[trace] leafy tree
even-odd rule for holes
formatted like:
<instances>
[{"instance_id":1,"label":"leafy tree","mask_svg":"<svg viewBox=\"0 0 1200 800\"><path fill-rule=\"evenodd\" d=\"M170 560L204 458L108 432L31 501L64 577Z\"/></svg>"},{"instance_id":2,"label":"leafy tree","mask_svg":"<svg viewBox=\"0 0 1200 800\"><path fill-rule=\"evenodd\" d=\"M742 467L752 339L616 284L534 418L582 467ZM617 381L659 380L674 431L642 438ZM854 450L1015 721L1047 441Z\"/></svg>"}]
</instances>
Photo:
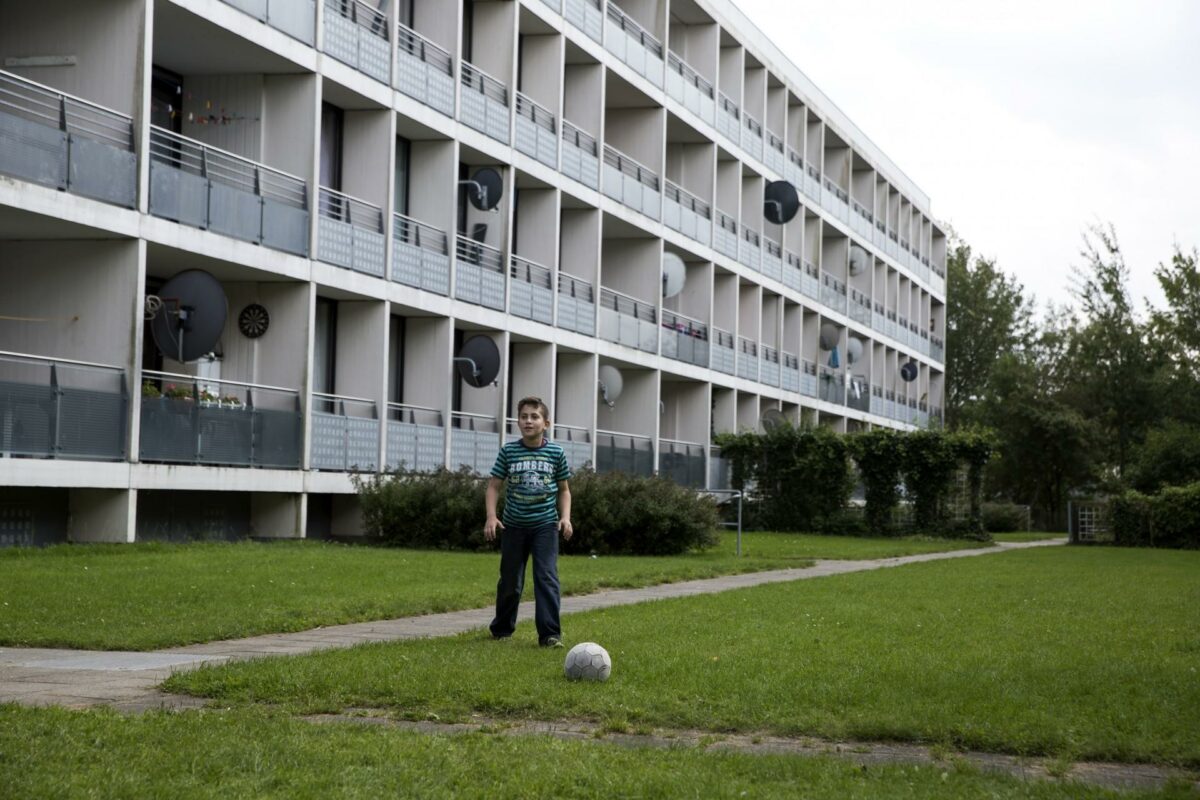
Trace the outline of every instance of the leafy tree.
<instances>
[{"instance_id":1,"label":"leafy tree","mask_svg":"<svg viewBox=\"0 0 1200 800\"><path fill-rule=\"evenodd\" d=\"M1144 443L1137 451L1135 460L1130 469L1130 482L1135 489L1144 492L1154 492L1166 486L1178 486L1200 481L1200 426L1168 419L1163 425L1150 431Z\"/></svg>"},{"instance_id":2,"label":"leafy tree","mask_svg":"<svg viewBox=\"0 0 1200 800\"><path fill-rule=\"evenodd\" d=\"M904 434L899 431L885 428L875 428L869 431L853 435L850 440L850 451L855 461L864 487L865 503L865 517L869 532L876 535L883 535L891 532L892 513L899 500L900 472L904 457Z\"/></svg>"},{"instance_id":3,"label":"leafy tree","mask_svg":"<svg viewBox=\"0 0 1200 800\"><path fill-rule=\"evenodd\" d=\"M1152 309L1150 315L1150 328L1153 345L1165 359L1160 381L1162 396L1171 398L1171 415L1177 419L1200 425L1200 270L1196 248L1187 254L1177 246L1169 264L1160 264L1155 273L1166 302L1166 309Z\"/></svg>"}]
</instances>

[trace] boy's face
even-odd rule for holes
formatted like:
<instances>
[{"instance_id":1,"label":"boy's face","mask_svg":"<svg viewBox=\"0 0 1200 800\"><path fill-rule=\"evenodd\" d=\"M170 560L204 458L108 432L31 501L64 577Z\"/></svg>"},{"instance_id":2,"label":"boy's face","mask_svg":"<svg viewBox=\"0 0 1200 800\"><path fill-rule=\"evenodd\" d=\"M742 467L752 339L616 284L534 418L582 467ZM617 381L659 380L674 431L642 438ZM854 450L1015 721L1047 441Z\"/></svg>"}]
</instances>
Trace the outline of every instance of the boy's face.
<instances>
[{"instance_id":1,"label":"boy's face","mask_svg":"<svg viewBox=\"0 0 1200 800\"><path fill-rule=\"evenodd\" d=\"M548 426L548 421L544 418L538 405L530 404L521 407L519 411L518 422L523 438L528 441L536 439L540 440Z\"/></svg>"}]
</instances>

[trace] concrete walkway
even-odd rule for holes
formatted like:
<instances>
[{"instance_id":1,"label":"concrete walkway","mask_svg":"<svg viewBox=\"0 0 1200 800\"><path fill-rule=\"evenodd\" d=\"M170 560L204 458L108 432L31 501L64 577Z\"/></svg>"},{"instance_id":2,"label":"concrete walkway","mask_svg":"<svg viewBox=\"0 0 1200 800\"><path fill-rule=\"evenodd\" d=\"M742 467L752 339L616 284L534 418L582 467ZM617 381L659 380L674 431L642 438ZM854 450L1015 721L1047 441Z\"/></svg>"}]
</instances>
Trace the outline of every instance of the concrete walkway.
<instances>
[{"instance_id":1,"label":"concrete walkway","mask_svg":"<svg viewBox=\"0 0 1200 800\"><path fill-rule=\"evenodd\" d=\"M278 655L294 655L363 643L451 635L487 627L494 609L488 608L328 627L295 633L267 635L146 652L114 652L0 647L0 702L83 708L102 705L129 711L157 708L179 709L204 706L206 700L165 694L154 688L173 672L224 661ZM808 568L766 571L651 586L638 589L609 590L562 599L563 614L655 600L740 589L770 583L808 579L929 561L989 555L1020 549L1062 545L1066 540L1055 539L1024 543L1005 543L992 547L871 560L844 561L823 560ZM533 602L525 602L519 612L522 619L533 618Z\"/></svg>"}]
</instances>

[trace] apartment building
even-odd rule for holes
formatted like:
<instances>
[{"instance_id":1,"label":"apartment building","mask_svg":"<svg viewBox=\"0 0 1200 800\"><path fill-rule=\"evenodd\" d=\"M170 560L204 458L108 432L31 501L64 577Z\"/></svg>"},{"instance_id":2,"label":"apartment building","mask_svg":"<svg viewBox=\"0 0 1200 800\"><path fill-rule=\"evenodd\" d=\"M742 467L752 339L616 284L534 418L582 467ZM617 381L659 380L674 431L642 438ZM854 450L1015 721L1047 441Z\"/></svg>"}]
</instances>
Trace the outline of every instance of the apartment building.
<instances>
[{"instance_id":1,"label":"apartment building","mask_svg":"<svg viewBox=\"0 0 1200 800\"><path fill-rule=\"evenodd\" d=\"M296 538L353 535L361 529L352 476L395 468L489 467L523 395L546 397L573 466L663 474L696 489L725 487L729 476L712 437L782 417L852 431L879 425L910 429L940 418L944 386L946 237L924 193L727 0L44 0L0 4L0 545L243 536ZM495 365L459 355L479 351L479 336L494 342Z\"/></svg>"}]
</instances>

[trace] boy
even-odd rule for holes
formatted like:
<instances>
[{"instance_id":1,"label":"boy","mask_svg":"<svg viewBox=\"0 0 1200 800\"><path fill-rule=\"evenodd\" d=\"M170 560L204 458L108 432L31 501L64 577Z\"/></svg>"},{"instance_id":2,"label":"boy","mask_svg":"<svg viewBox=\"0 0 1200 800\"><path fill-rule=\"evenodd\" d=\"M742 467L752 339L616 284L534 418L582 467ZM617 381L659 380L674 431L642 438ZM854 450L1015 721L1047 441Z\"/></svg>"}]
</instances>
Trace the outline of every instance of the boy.
<instances>
[{"instance_id":1,"label":"boy","mask_svg":"<svg viewBox=\"0 0 1200 800\"><path fill-rule=\"evenodd\" d=\"M570 517L571 497L568 481L571 476L563 448L544 437L549 425L549 408L540 398L527 397L520 400L517 407L521 439L502 446L492 469L485 496L487 518L484 530L485 539L492 541L501 530L501 559L495 617L489 628L495 639L505 639L514 633L524 580L526 562L532 552L535 602L535 621L540 646L562 648L560 620L560 588L557 574L558 532L568 541L573 533ZM502 521L496 515L498 494L507 479L507 488Z\"/></svg>"}]
</instances>

